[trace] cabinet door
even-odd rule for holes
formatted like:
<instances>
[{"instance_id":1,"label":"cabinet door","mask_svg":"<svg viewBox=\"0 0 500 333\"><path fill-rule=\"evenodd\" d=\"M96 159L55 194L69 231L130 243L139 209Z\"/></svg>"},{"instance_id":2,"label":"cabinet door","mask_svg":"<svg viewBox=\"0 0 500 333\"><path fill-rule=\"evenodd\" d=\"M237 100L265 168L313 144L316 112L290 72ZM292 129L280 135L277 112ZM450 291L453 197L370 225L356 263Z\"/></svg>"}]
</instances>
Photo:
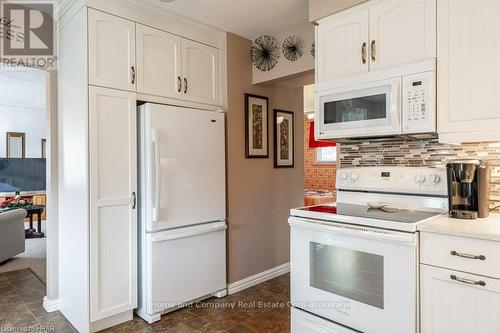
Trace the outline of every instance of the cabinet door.
<instances>
[{"instance_id":1,"label":"cabinet door","mask_svg":"<svg viewBox=\"0 0 500 333\"><path fill-rule=\"evenodd\" d=\"M500 30L500 0L439 0L438 5L438 64L437 68L438 86L438 133L464 133L457 138L465 138L467 133L477 133L466 138L476 141L489 141L500 140L500 109L497 101L500 90L500 40L497 35ZM481 136L481 132L487 132L491 134L487 137Z\"/></svg>"},{"instance_id":2,"label":"cabinet door","mask_svg":"<svg viewBox=\"0 0 500 333\"><path fill-rule=\"evenodd\" d=\"M355 11L351 11L334 16L331 20L320 23L317 29L316 37L317 55L316 59L317 79L318 83L346 75L368 71L368 41L369 37L368 32L368 11L365 7Z\"/></svg>"},{"instance_id":3,"label":"cabinet door","mask_svg":"<svg viewBox=\"0 0 500 333\"><path fill-rule=\"evenodd\" d=\"M90 192L90 316L91 322L133 309L137 306L137 215L136 211L137 171L136 99L134 93L95 87L90 87L89 118Z\"/></svg>"},{"instance_id":4,"label":"cabinet door","mask_svg":"<svg viewBox=\"0 0 500 333\"><path fill-rule=\"evenodd\" d=\"M99 11L89 9L88 13L89 67L89 84L125 90L135 91L135 23L131 21Z\"/></svg>"},{"instance_id":5,"label":"cabinet door","mask_svg":"<svg viewBox=\"0 0 500 333\"><path fill-rule=\"evenodd\" d=\"M500 280L483 277L425 265L420 265L421 279L421 333L430 333L459 332L491 333L500 332L500 294ZM485 285L473 285L469 283L483 281ZM461 282L456 279L466 279Z\"/></svg>"},{"instance_id":6,"label":"cabinet door","mask_svg":"<svg viewBox=\"0 0 500 333\"><path fill-rule=\"evenodd\" d=\"M181 75L181 38L177 36L155 29L138 24L136 25L137 44L137 91L141 93L156 95L165 97L182 98L181 90L182 86Z\"/></svg>"},{"instance_id":7,"label":"cabinet door","mask_svg":"<svg viewBox=\"0 0 500 333\"><path fill-rule=\"evenodd\" d=\"M374 4L370 9L370 46L369 44L371 62L370 67L372 70L395 65L436 57L436 0L385 0Z\"/></svg>"},{"instance_id":8,"label":"cabinet door","mask_svg":"<svg viewBox=\"0 0 500 333\"><path fill-rule=\"evenodd\" d=\"M215 105L219 105L219 58L218 49L189 40L182 39L182 61L183 83L183 98L190 101Z\"/></svg>"},{"instance_id":9,"label":"cabinet door","mask_svg":"<svg viewBox=\"0 0 500 333\"><path fill-rule=\"evenodd\" d=\"M35 205L42 206L46 206L46 200L46 195L34 195L32 199L33 204ZM46 220L46 207L45 208L41 216L42 221L43 220Z\"/></svg>"}]
</instances>

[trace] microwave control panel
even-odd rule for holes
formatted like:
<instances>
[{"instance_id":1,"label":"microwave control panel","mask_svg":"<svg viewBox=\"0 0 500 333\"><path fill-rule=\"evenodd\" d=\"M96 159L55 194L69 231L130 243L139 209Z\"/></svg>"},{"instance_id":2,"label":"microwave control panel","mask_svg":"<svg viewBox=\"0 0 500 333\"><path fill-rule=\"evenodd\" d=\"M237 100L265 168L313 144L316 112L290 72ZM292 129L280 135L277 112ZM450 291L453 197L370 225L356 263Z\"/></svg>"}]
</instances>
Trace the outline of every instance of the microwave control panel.
<instances>
[{"instance_id":1,"label":"microwave control panel","mask_svg":"<svg viewBox=\"0 0 500 333\"><path fill-rule=\"evenodd\" d=\"M435 84L435 72L425 72L406 76L403 77L403 133L421 133L436 132Z\"/></svg>"}]
</instances>

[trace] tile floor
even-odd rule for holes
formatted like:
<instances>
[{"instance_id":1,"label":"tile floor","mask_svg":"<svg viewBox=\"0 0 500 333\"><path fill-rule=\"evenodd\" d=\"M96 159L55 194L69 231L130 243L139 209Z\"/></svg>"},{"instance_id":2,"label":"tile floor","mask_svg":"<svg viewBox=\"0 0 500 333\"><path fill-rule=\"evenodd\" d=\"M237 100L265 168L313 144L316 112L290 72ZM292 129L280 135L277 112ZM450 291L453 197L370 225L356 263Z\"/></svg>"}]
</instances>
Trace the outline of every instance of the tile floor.
<instances>
[{"instance_id":1,"label":"tile floor","mask_svg":"<svg viewBox=\"0 0 500 333\"><path fill-rule=\"evenodd\" d=\"M282 333L290 331L289 286L289 275L284 275L221 299L213 298L163 316L162 320L151 325L136 316L133 321L109 329L103 332L122 333L137 333L156 332L179 333ZM42 307L41 300L45 292L45 285L28 269L24 269L0 274L0 331L15 331L9 328L25 329L30 327L31 331L65 333L75 331L62 315L58 312L47 314Z\"/></svg>"},{"instance_id":2,"label":"tile floor","mask_svg":"<svg viewBox=\"0 0 500 333\"><path fill-rule=\"evenodd\" d=\"M287 274L221 299L214 298L171 313L163 316L161 321L149 325L136 316L133 321L109 329L104 332L123 333L135 332L140 333L154 332L177 333L281 333L290 332L289 283L289 275Z\"/></svg>"},{"instance_id":3,"label":"tile floor","mask_svg":"<svg viewBox=\"0 0 500 333\"><path fill-rule=\"evenodd\" d=\"M0 274L0 332L46 332L69 333L76 332L63 316L60 312L48 313L42 308L42 300L45 294L45 286L41 280L29 269L21 269Z\"/></svg>"}]
</instances>

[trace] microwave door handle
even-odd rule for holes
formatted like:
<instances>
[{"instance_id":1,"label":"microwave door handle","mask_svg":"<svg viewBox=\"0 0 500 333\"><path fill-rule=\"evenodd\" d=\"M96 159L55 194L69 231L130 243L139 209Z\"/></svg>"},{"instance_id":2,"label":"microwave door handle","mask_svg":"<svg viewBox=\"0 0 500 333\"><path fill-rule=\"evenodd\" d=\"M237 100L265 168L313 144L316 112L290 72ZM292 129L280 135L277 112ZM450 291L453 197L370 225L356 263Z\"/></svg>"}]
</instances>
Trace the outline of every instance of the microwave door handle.
<instances>
[{"instance_id":1,"label":"microwave door handle","mask_svg":"<svg viewBox=\"0 0 500 333\"><path fill-rule=\"evenodd\" d=\"M395 117L396 117L394 125L396 130L397 128L402 134L404 129L403 127L402 118L405 111L404 104L402 96L403 93L402 88L403 86L402 77L397 84L395 84L396 88L395 89L391 89L391 95L392 93L391 99L396 99L389 104L394 105L396 106Z\"/></svg>"},{"instance_id":2,"label":"microwave door handle","mask_svg":"<svg viewBox=\"0 0 500 333\"><path fill-rule=\"evenodd\" d=\"M157 129L152 129L152 139L154 166L154 172L155 177L154 188L154 212L153 221L158 223L159 219L161 200L161 174L160 151L160 147Z\"/></svg>"}]
</instances>

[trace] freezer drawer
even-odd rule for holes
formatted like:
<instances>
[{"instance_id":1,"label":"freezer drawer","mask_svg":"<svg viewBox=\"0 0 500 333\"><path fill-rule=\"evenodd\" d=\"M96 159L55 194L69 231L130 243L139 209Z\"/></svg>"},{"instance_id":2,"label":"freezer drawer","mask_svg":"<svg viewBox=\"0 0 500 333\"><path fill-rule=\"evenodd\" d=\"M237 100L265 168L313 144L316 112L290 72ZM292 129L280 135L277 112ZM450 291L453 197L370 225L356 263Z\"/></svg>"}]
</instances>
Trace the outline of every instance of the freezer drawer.
<instances>
[{"instance_id":1,"label":"freezer drawer","mask_svg":"<svg viewBox=\"0 0 500 333\"><path fill-rule=\"evenodd\" d=\"M322 318L296 308L292 308L291 313L291 332L294 333L354 333L358 332L332 322Z\"/></svg>"},{"instance_id":2,"label":"freezer drawer","mask_svg":"<svg viewBox=\"0 0 500 333\"><path fill-rule=\"evenodd\" d=\"M149 234L147 236L147 244L149 253L148 272L149 285L148 292L147 313L152 315L216 292L226 288L226 261L225 254L226 226L225 222L217 222L208 224Z\"/></svg>"}]
</instances>

